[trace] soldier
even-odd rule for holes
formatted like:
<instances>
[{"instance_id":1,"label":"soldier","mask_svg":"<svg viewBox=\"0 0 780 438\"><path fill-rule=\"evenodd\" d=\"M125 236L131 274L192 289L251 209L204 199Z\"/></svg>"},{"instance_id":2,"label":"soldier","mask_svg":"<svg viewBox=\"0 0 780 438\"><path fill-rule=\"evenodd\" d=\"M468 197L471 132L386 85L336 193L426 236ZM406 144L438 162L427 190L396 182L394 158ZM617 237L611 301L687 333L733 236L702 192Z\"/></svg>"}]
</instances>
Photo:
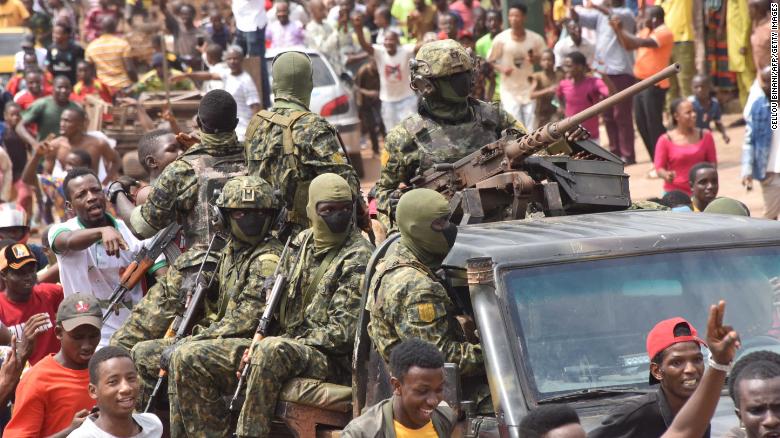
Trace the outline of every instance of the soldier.
<instances>
[{"instance_id":1,"label":"soldier","mask_svg":"<svg viewBox=\"0 0 780 438\"><path fill-rule=\"evenodd\" d=\"M321 116L309 110L310 99L313 88L313 72L310 59L304 53L291 51L277 55L272 66L274 105L271 110L261 110L252 117L246 133L246 155L249 173L264 178L274 187L280 189L288 211L288 220L291 224L292 231L296 233L310 226L306 210L309 183L316 176L328 172L339 174L348 181L354 194L359 194L359 179L354 169L347 161L336 129Z\"/></svg>"},{"instance_id":2,"label":"soldier","mask_svg":"<svg viewBox=\"0 0 780 438\"><path fill-rule=\"evenodd\" d=\"M394 206L398 200L400 183L411 187L411 180L431 168L437 163L452 163L485 145L497 140L504 129L513 128L525 134L525 127L499 107L499 103L487 103L469 97L475 68L474 62L466 50L456 41L448 39L428 43L422 46L414 59L410 61L411 73L411 86L419 95L418 113L404 120L388 133L383 154L381 158L382 168L377 187L378 210L382 213L379 217L386 227L391 228ZM579 128L569 138L574 140L587 138L587 132Z\"/></svg>"},{"instance_id":3,"label":"soldier","mask_svg":"<svg viewBox=\"0 0 780 438\"><path fill-rule=\"evenodd\" d=\"M387 362L394 347L404 340L416 337L433 344L444 354L446 362L456 363L462 376L484 375L482 350L479 344L467 341L455 318L456 310L444 286L435 274L454 243L458 228L448 220L449 212L447 200L438 192L428 189L415 189L403 195L398 203L397 214L400 241L390 248L371 281L367 306L370 313L369 334L380 355Z\"/></svg>"},{"instance_id":4,"label":"soldier","mask_svg":"<svg viewBox=\"0 0 780 438\"><path fill-rule=\"evenodd\" d=\"M295 238L294 244L298 249L296 257L291 258L289 285L280 305L279 316L279 337L265 337L242 362L249 362L251 367L247 383L246 398L239 417L236 434L241 437L268 437L279 392L285 381L293 377L302 376L349 385L351 373L350 361L360 304L360 286L373 246L364 239L355 225L355 196L349 184L340 176L327 172L313 179L308 192L307 214L313 228L304 231ZM183 420L197 422L198 417Z\"/></svg>"},{"instance_id":5,"label":"soldier","mask_svg":"<svg viewBox=\"0 0 780 438\"><path fill-rule=\"evenodd\" d=\"M238 122L236 104L231 95L223 90L212 90L203 97L198 109L197 121L200 131L200 143L193 146L166 167L153 184L146 203L135 208L128 196L129 188L116 181L109 186L109 194L119 216L128 221L135 234L147 239L176 220L183 225L184 246L188 250L177 258L162 281L155 285L134 308L130 316L112 338L111 344L131 350L136 343L145 340L162 338L175 315L183 310L183 297L181 291L195 287L192 283L204 256L213 232L209 225L209 202L215 188L219 188L225 179L244 172L243 147L237 140L234 129ZM216 259L211 255L205 272L214 272Z\"/></svg>"},{"instance_id":6,"label":"soldier","mask_svg":"<svg viewBox=\"0 0 780 438\"><path fill-rule=\"evenodd\" d=\"M215 301L205 300L205 316L193 331L193 335L183 339L171 346L172 338L144 341L135 345L132 352L142 384L142 399L146 400L157 379L161 353L168 358L175 352L177 368L170 367L169 389L175 393L183 384L182 397L170 397L172 436L194 436L205 430L226 430L227 426L224 422L228 417L223 403L213 403L219 399L220 389L229 390L242 353L249 343L265 304L263 283L272 274L278 263L282 247L276 238L271 236L270 229L279 212L279 204L274 197L273 188L259 177L239 176L228 180L214 205L219 208L230 237L216 272L216 280L219 293ZM188 408L198 420L197 424L188 424L186 434L181 419ZM220 375L225 381L220 385L214 385ZM204 372L213 377L203 381Z\"/></svg>"}]
</instances>

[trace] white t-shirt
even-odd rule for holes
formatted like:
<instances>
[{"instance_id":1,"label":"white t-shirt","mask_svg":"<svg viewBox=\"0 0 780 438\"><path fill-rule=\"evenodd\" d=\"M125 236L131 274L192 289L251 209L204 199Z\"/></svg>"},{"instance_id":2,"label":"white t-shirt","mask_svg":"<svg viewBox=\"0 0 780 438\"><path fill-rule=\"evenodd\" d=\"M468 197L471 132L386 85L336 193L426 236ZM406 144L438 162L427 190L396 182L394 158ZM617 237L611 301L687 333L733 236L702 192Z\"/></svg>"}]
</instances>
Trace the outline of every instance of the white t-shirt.
<instances>
[{"instance_id":1,"label":"white t-shirt","mask_svg":"<svg viewBox=\"0 0 780 438\"><path fill-rule=\"evenodd\" d=\"M142 429L140 433L132 436L131 438L161 438L163 430L161 421L156 415L149 413L132 413L133 421ZM94 415L89 415L82 424L82 425L67 436L69 438L119 438L114 435L108 433L99 428L94 421L98 418Z\"/></svg>"},{"instance_id":2,"label":"white t-shirt","mask_svg":"<svg viewBox=\"0 0 780 438\"><path fill-rule=\"evenodd\" d=\"M235 19L236 28L243 32L252 32L265 27L267 23L267 17L263 0L231 0L231 6L232 12Z\"/></svg>"},{"instance_id":3,"label":"white t-shirt","mask_svg":"<svg viewBox=\"0 0 780 438\"><path fill-rule=\"evenodd\" d=\"M234 97L237 105L237 110L238 124L235 131L239 141L243 141L245 132L249 122L253 114L251 110L250 105L261 103L256 86L251 76L245 71L238 75L233 75L228 71L221 76L224 83L224 89Z\"/></svg>"},{"instance_id":4,"label":"white t-shirt","mask_svg":"<svg viewBox=\"0 0 780 438\"><path fill-rule=\"evenodd\" d=\"M105 312L108 305L108 301L114 289L120 282L121 275L144 245L136 238L121 219L116 219L108 215L110 219L127 244L129 249L120 251L120 257L108 256L102 243L98 242L84 250L61 252L52 245L52 249L56 255L60 270L60 279L65 296L78 292L94 294ZM100 346L107 346L111 336L122 324L130 314L130 309L142 299L142 285L138 284L125 295L124 306L120 306L119 314L112 314L102 327ZM51 227L48 235L49 241L53 243L58 235L64 232L85 229L77 217ZM164 261L162 254L152 271Z\"/></svg>"},{"instance_id":5,"label":"white t-shirt","mask_svg":"<svg viewBox=\"0 0 780 438\"><path fill-rule=\"evenodd\" d=\"M380 88L379 97L382 102L397 102L414 94L414 92L410 87L410 72L409 61L414 55L414 44L399 45L394 56L390 56L383 45L375 44L373 46L375 59L380 78Z\"/></svg>"},{"instance_id":6,"label":"white t-shirt","mask_svg":"<svg viewBox=\"0 0 780 438\"><path fill-rule=\"evenodd\" d=\"M488 59L497 61L500 66L512 66L512 72L508 75L501 74L500 81L500 95L502 100L513 100L518 103L525 104L530 102L531 87L529 85L529 78L533 72L533 65L528 58L528 50L533 50L534 56L540 56L547 46L542 36L537 33L527 29L525 31L525 38L521 41L515 41L512 37L512 30L508 29L498 34L493 40Z\"/></svg>"},{"instance_id":7,"label":"white t-shirt","mask_svg":"<svg viewBox=\"0 0 780 438\"><path fill-rule=\"evenodd\" d=\"M224 82L220 79L212 79L204 81L202 88L203 92L206 93L209 91L217 89L224 89ZM216 74L220 76L223 76L230 73L229 68L225 62L220 62L213 65L208 66L209 73Z\"/></svg>"}]
</instances>

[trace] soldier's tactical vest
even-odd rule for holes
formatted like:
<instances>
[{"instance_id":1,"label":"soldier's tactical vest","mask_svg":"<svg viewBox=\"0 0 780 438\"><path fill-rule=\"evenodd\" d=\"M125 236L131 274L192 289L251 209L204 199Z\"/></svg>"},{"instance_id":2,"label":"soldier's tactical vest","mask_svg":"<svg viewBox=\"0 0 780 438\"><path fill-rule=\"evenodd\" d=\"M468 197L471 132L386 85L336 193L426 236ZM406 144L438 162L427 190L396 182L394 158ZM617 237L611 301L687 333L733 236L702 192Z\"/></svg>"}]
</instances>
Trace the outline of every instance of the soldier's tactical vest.
<instances>
[{"instance_id":1,"label":"soldier's tactical vest","mask_svg":"<svg viewBox=\"0 0 780 438\"><path fill-rule=\"evenodd\" d=\"M258 175L268 180L274 187L285 191L289 183L288 180L295 169L297 162L295 158L300 153L293 140L293 126L301 117L312 113L307 111L293 111L287 116L267 110L261 110L252 118L246 132L247 141L253 138L264 121L271 125L279 125L282 129L282 145L281 156L277 156L276 148L267 149L260 154L247 154L247 158L250 162L255 161L265 161L271 159L278 164L278 169L283 174L272 175ZM298 181L295 185L295 193L282 193L288 208L288 221L298 224L305 228L309 228L309 222L306 212L306 206L308 202L308 190L310 181ZM265 167L265 172L269 171L267 163L265 166L261 164L257 167Z\"/></svg>"},{"instance_id":2,"label":"soldier's tactical vest","mask_svg":"<svg viewBox=\"0 0 780 438\"><path fill-rule=\"evenodd\" d=\"M184 246L189 249L193 248L205 250L216 231L214 227L215 220L214 213L210 207L213 203L227 180L235 176L246 175L246 167L244 153L240 153L232 155L216 157L207 154L189 155L184 155L180 158L192 165L198 182L198 199L189 215L183 219Z\"/></svg>"},{"instance_id":3,"label":"soldier's tactical vest","mask_svg":"<svg viewBox=\"0 0 780 438\"><path fill-rule=\"evenodd\" d=\"M416 114L404 120L401 124L413 138L413 140L419 151L420 162L418 172L421 174L437 163L453 163L481 147L496 140L500 137L499 126L499 112L498 108L488 103L477 101L471 108L474 116L471 121L453 125L440 123Z\"/></svg>"}]
</instances>

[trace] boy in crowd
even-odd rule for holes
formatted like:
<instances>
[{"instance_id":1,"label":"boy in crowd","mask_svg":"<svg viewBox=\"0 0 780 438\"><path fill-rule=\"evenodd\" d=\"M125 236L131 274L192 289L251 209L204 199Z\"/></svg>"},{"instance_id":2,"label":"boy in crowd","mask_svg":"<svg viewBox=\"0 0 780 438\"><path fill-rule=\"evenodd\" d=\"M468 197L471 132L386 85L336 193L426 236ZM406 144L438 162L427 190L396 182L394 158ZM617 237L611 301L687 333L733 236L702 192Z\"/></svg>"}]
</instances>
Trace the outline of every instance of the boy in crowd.
<instances>
[{"instance_id":1,"label":"boy in crowd","mask_svg":"<svg viewBox=\"0 0 780 438\"><path fill-rule=\"evenodd\" d=\"M694 212L702 212L717 196L719 188L719 179L717 170L713 164L706 162L701 162L693 166L689 172L689 181L691 186L692 194L691 200Z\"/></svg>"},{"instance_id":2,"label":"boy in crowd","mask_svg":"<svg viewBox=\"0 0 780 438\"><path fill-rule=\"evenodd\" d=\"M165 167L181 155L183 149L172 132L167 130L159 129L146 134L139 140L138 149L138 155L140 164L149 175L149 184L139 188L135 195L135 205L141 205L146 201L151 189L151 185L160 175Z\"/></svg>"},{"instance_id":3,"label":"boy in crowd","mask_svg":"<svg viewBox=\"0 0 780 438\"><path fill-rule=\"evenodd\" d=\"M63 290L60 285L48 283L38 284L37 279L36 259L29 247L21 243L7 246L0 251L0 277L5 284L5 291L0 296L0 321L12 331L19 343L35 342L35 346L29 359L30 364L34 365L50 354L57 353L60 349L60 343L57 339L52 321L56 319L57 308L63 299ZM30 331L27 327L34 330L35 339L26 339L25 334Z\"/></svg>"},{"instance_id":4,"label":"boy in crowd","mask_svg":"<svg viewBox=\"0 0 780 438\"><path fill-rule=\"evenodd\" d=\"M730 139L726 132L725 128L721 121L721 109L718 101L715 97L711 97L711 86L709 78L705 75L698 74L693 77L692 82L693 94L687 98L692 102L696 116L696 127L699 129L710 129L711 122L714 122L716 129L721 135L726 144L730 143Z\"/></svg>"},{"instance_id":5,"label":"boy in crowd","mask_svg":"<svg viewBox=\"0 0 780 438\"><path fill-rule=\"evenodd\" d=\"M558 104L553 102L561 77L554 68L555 62L555 57L554 53L550 48L541 53L540 66L542 70L534 73L530 76L531 98L535 100L535 120L538 128L557 119Z\"/></svg>"},{"instance_id":6,"label":"boy in crowd","mask_svg":"<svg viewBox=\"0 0 780 438\"><path fill-rule=\"evenodd\" d=\"M87 366L99 343L102 324L102 314L99 302L93 295L75 293L63 300L57 311L55 333L61 344L60 350L54 355L47 356L30 369L22 378L17 388L14 410L14 414L4 431L4 436L13 437L30 436L63 438L81 425L94 403L88 392L89 378Z\"/></svg>"},{"instance_id":7,"label":"boy in crowd","mask_svg":"<svg viewBox=\"0 0 780 438\"><path fill-rule=\"evenodd\" d=\"M723 437L730 438L755 438L765 436L775 436L780 434L780 417L777 410L777 406L780 401L780 354L768 351L756 351L740 358L731 371L728 381L729 394L734 404L736 414L740 421L740 426L732 429Z\"/></svg>"},{"instance_id":8,"label":"boy in crowd","mask_svg":"<svg viewBox=\"0 0 780 438\"><path fill-rule=\"evenodd\" d=\"M68 438L105 438L122 437L145 438L160 438L163 432L162 423L158 417L150 413L133 413L140 389L137 371L129 353L121 347L107 346L94 354L89 362L89 396L96 401L98 412L87 417L81 426L70 434Z\"/></svg>"},{"instance_id":9,"label":"boy in crowd","mask_svg":"<svg viewBox=\"0 0 780 438\"><path fill-rule=\"evenodd\" d=\"M340 436L346 438L366 438L380 436L382 431L392 428L395 432L395 436L446 437L451 436L456 419L454 413L446 404L442 405L444 381L444 356L434 345L417 338L409 338L393 348L390 358L391 384L393 388L393 397L376 404L359 417L350 422Z\"/></svg>"}]
</instances>

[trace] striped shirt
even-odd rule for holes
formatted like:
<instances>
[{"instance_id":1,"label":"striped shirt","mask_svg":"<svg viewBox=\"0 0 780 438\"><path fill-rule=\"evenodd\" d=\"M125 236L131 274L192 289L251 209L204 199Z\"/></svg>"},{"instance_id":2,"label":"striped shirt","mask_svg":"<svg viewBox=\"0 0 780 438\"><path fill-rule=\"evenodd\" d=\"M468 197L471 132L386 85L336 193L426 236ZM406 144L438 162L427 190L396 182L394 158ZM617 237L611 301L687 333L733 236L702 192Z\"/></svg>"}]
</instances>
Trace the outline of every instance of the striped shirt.
<instances>
[{"instance_id":1,"label":"striped shirt","mask_svg":"<svg viewBox=\"0 0 780 438\"><path fill-rule=\"evenodd\" d=\"M124 59L130 57L131 47L125 39L115 35L108 34L102 35L90 43L86 50L85 56L86 60L94 64L96 68L97 76L105 85L114 88L123 88L133 84L127 74L124 64Z\"/></svg>"}]
</instances>

